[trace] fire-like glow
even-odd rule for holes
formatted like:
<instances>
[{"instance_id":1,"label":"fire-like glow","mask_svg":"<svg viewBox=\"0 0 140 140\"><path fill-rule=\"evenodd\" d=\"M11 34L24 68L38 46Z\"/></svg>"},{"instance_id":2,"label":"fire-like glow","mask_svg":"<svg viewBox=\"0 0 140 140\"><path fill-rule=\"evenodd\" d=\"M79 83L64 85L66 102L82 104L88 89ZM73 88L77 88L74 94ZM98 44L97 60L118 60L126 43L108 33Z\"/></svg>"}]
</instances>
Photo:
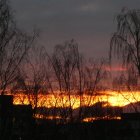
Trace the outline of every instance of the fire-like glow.
<instances>
[{"instance_id":1,"label":"fire-like glow","mask_svg":"<svg viewBox=\"0 0 140 140\"><path fill-rule=\"evenodd\" d=\"M59 95L47 94L49 95L39 94L36 99L33 95L26 95L21 93L19 94L15 94L14 97L14 104L32 104L33 106L35 105L35 101L37 101L37 107L44 107L48 108L55 107L71 107L74 109L75 109L81 106L91 106L98 102L110 102L108 103L112 106L124 106L131 103L140 101L140 91L132 91L134 92L124 91L120 92L114 91L104 91L104 95L101 91L101 96L100 94L95 96L91 96L87 95L86 94L80 97L81 96L75 95Z\"/></svg>"},{"instance_id":2,"label":"fire-like glow","mask_svg":"<svg viewBox=\"0 0 140 140\"><path fill-rule=\"evenodd\" d=\"M102 120L100 119L109 120L107 119L112 120L121 120L121 117L115 117L105 116L103 117L93 117L85 118L84 117L83 122L93 122L95 120Z\"/></svg>"},{"instance_id":3,"label":"fire-like glow","mask_svg":"<svg viewBox=\"0 0 140 140\"><path fill-rule=\"evenodd\" d=\"M63 117L59 116L46 116L38 114L37 115L36 113L35 118L43 119L41 118L46 119L52 120L57 119L61 119Z\"/></svg>"}]
</instances>

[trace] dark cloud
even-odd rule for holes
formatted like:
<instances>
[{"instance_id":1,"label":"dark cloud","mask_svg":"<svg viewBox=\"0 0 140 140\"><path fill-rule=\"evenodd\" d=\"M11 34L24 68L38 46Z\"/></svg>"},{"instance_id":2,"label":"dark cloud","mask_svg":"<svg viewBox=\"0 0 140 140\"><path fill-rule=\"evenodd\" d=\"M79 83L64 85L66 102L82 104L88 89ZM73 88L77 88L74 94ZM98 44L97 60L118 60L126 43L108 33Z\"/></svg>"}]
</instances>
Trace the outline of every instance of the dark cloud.
<instances>
[{"instance_id":1,"label":"dark cloud","mask_svg":"<svg viewBox=\"0 0 140 140\"><path fill-rule=\"evenodd\" d=\"M41 37L41 41L43 45L45 45L48 51L56 44L64 42L65 40L69 40L75 38L79 44L79 47L82 52L89 56L98 57L107 56L109 45L109 40L116 26L114 21L114 17L118 14L123 7L126 7L132 9L138 9L140 4L140 0L83 0L11 0L11 5L15 12L15 16L18 22L18 25L24 29L29 30L35 26L40 29L42 33Z\"/></svg>"}]
</instances>

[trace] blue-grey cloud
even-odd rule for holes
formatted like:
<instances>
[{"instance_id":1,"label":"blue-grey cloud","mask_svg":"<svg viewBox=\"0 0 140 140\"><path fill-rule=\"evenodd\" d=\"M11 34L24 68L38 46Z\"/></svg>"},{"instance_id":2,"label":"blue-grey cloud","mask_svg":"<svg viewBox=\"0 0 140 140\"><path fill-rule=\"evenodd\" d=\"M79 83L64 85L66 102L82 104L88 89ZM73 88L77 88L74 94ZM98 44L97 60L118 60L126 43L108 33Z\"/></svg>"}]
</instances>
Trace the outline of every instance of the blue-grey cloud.
<instances>
[{"instance_id":1,"label":"blue-grey cloud","mask_svg":"<svg viewBox=\"0 0 140 140\"><path fill-rule=\"evenodd\" d=\"M15 16L20 27L29 30L35 26L40 29L42 33L41 37L41 41L46 47L49 51L55 44L64 42L65 40L69 40L74 37L78 41L80 50L87 55L95 57L107 56L109 45L109 40L114 30L115 32L116 26L114 20L114 18L120 11L124 6L131 9L138 9L140 4L140 0L83 0L11 0L11 5L15 12Z\"/></svg>"}]
</instances>

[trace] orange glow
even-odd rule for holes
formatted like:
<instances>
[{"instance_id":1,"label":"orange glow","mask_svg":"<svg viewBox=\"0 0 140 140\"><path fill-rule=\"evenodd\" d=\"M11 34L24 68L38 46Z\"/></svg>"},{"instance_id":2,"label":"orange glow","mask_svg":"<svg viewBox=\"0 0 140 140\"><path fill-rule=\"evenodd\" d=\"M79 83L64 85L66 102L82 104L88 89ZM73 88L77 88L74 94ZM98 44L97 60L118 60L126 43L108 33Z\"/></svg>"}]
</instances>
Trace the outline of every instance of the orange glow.
<instances>
[{"instance_id":1,"label":"orange glow","mask_svg":"<svg viewBox=\"0 0 140 140\"><path fill-rule=\"evenodd\" d=\"M44 119L54 120L55 119L61 119L63 117L59 116L46 116L38 114L37 115L36 113L35 118Z\"/></svg>"},{"instance_id":2,"label":"orange glow","mask_svg":"<svg viewBox=\"0 0 140 140\"><path fill-rule=\"evenodd\" d=\"M127 69L125 67L119 66L107 67L106 65L105 70L108 71L109 71L113 72L111 71L116 72L126 71Z\"/></svg>"},{"instance_id":3,"label":"orange glow","mask_svg":"<svg viewBox=\"0 0 140 140\"><path fill-rule=\"evenodd\" d=\"M37 96L37 106L40 107L44 107L48 108L55 107L70 107L70 106L74 109L75 109L81 106L79 105L86 106L91 106L98 102L110 102L108 103L112 106L124 106L131 103L135 102L140 101L140 91L136 91L132 92L126 91L119 92L115 91L103 91L105 92L100 92L99 95L93 96L86 95L86 94L82 96L81 105L80 102L80 96L76 95L72 95L71 94L70 99L68 95L56 95L50 94L46 95L40 94ZM22 93L18 94L15 94L14 97L14 104L32 104L34 108L34 96L30 95L26 95ZM106 103L105 106L107 106Z\"/></svg>"},{"instance_id":4,"label":"orange glow","mask_svg":"<svg viewBox=\"0 0 140 140\"><path fill-rule=\"evenodd\" d=\"M105 116L103 117L93 117L85 118L84 117L83 122L92 122L96 120L109 120L107 119L112 120L121 120L121 117L115 117Z\"/></svg>"}]
</instances>

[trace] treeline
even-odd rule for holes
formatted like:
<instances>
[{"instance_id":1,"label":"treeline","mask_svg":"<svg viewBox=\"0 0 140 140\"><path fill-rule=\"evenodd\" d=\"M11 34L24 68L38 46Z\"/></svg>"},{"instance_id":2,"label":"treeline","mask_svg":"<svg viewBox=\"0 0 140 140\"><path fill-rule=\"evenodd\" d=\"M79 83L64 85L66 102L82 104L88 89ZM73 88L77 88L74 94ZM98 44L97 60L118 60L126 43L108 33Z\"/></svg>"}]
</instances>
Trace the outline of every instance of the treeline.
<instances>
[{"instance_id":1,"label":"treeline","mask_svg":"<svg viewBox=\"0 0 140 140\"><path fill-rule=\"evenodd\" d=\"M72 121L74 117L73 111L72 96L70 96L74 94L79 95L80 99L80 106L78 112L78 120L82 120L82 110L84 105L83 102L84 94L89 95L88 105L90 106L92 97L99 95L99 91L105 90L111 88L109 82L111 78L108 70L107 69L109 62L104 59L99 60L101 61L96 61L93 59L86 60L79 52L78 43L73 39L64 43L65 44L56 45L52 54L48 54L45 48L37 44L37 40L39 39L38 34L35 30L30 34L22 31L16 26L16 22L12 14L11 9L7 0L0 0L0 90L0 94L5 95L7 90L10 94L15 94L22 90L24 94L28 95L30 103L34 109L34 114L36 114L38 105L38 94L53 94L56 98L58 94L68 96L69 100L61 99L64 104L69 101L69 106L67 111L62 113L65 114L65 118L69 117ZM115 79L113 83L120 91L120 86L124 85L129 90L131 90L131 86L136 85L138 80L137 71L139 71L140 58L139 47L140 36L139 33L140 32L139 11L129 11L127 12L123 12L119 15L117 19L118 23L118 30L113 36L111 40L110 53L110 60L112 57L112 52L119 55L123 56L124 64L128 64L127 67L128 73L122 73L120 77ZM57 97L56 102L57 104Z\"/></svg>"}]
</instances>

